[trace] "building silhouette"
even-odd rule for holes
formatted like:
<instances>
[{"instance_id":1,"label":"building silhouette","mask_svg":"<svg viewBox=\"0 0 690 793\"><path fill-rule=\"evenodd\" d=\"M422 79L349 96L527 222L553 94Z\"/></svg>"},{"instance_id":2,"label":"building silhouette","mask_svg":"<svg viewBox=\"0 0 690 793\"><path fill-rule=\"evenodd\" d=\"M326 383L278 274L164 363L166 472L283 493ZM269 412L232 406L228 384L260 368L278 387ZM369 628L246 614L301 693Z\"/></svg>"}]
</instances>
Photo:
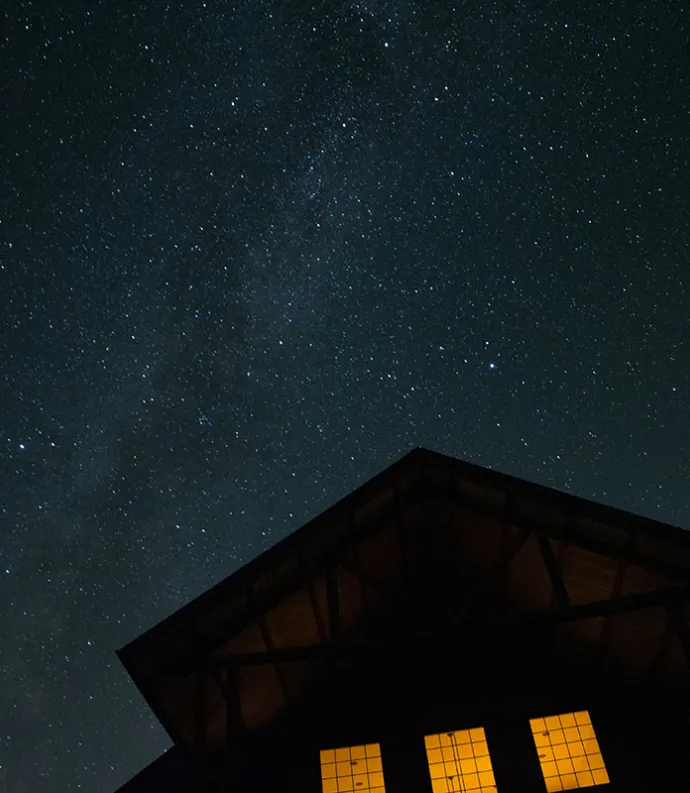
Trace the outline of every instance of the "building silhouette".
<instances>
[{"instance_id":1,"label":"building silhouette","mask_svg":"<svg viewBox=\"0 0 690 793\"><path fill-rule=\"evenodd\" d=\"M690 533L417 448L362 487L117 653L175 746L121 788L121 793L209 791L260 793L459 793L466 791L534 792L594 787L622 793L686 789L690 733Z\"/></svg>"}]
</instances>

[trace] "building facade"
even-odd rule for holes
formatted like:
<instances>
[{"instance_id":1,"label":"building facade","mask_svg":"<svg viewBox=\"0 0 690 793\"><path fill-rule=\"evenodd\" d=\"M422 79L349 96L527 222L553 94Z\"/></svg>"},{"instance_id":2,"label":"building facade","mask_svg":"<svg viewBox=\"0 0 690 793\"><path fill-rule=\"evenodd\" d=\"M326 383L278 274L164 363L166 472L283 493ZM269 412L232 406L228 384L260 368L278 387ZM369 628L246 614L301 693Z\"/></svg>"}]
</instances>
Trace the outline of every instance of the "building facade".
<instances>
[{"instance_id":1,"label":"building facade","mask_svg":"<svg viewBox=\"0 0 690 793\"><path fill-rule=\"evenodd\" d=\"M560 493L418 448L280 543L120 651L121 660L174 742L175 747L125 785L120 791L236 791L240 793L438 793L544 791L590 788L637 793L681 789L690 745L690 533Z\"/></svg>"}]
</instances>

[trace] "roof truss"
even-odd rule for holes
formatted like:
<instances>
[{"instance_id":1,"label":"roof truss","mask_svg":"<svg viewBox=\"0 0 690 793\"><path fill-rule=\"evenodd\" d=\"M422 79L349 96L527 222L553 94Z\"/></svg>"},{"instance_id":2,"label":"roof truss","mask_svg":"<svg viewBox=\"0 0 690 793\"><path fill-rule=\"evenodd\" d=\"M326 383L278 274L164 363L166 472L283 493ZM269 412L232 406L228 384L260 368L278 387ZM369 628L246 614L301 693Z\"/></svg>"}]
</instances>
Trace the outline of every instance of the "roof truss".
<instances>
[{"instance_id":1,"label":"roof truss","mask_svg":"<svg viewBox=\"0 0 690 793\"><path fill-rule=\"evenodd\" d=\"M285 665L309 662L335 672L337 656L382 653L412 640L418 652L446 651L483 631L528 626L533 630L551 632L566 624L603 620L594 658L605 657L615 621L620 615L663 608L668 616L649 665L649 677L657 675L674 637L690 666L690 629L684 613L690 582L690 553L651 554L646 550L654 531L672 532L645 521L473 467L422 451L382 473L379 483L367 483L368 494L393 494L379 499L376 509L370 509L361 493L348 498L234 576L246 594L244 607L212 622L191 621L190 640L173 639L172 649L153 664L137 666L134 643L120 654L176 743L185 742L160 704L170 682L195 677L194 744L206 746L209 685L220 691L226 712L226 740L231 743L248 730L243 714L241 690L243 670L273 665L284 705L289 705L293 696ZM444 522L451 554L454 531L466 531L461 524L456 529L451 516L453 507L500 526L503 542L495 561L484 577L497 593L506 590L511 571L528 553L536 553L552 592L548 608L508 614L458 601L434 603L435 591L429 588L430 538L423 527ZM356 638L346 632L345 595L340 583L343 571L357 582L363 604L375 599L392 605L398 597L398 616L408 624L408 633L373 639ZM571 548L617 562L609 596L582 602L570 589L565 567ZM298 592L303 592L315 625L314 642L291 647L279 646L267 615ZM403 593L360 558L363 545L389 524L397 527ZM253 624L266 649L243 652L217 653L233 638ZM299 560L292 574L260 588L254 583L273 560L276 565L289 553ZM673 583L640 591L625 589L629 569L641 569ZM330 541L311 544L330 525L345 526ZM443 623L428 631L423 626L429 607ZM408 519L410 511L421 507L422 523L413 526ZM673 536L678 548L687 548L686 537ZM326 582L322 590L317 585L318 579ZM534 507L546 503L541 513Z\"/></svg>"}]
</instances>

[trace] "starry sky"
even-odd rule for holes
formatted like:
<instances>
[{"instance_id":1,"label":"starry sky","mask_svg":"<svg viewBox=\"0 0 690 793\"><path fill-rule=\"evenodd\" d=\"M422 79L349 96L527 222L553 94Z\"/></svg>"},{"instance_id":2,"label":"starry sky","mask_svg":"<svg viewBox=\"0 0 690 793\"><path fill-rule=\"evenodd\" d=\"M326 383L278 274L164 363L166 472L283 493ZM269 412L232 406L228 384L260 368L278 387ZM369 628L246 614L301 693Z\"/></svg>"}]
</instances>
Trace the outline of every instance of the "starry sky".
<instances>
[{"instance_id":1,"label":"starry sky","mask_svg":"<svg viewBox=\"0 0 690 793\"><path fill-rule=\"evenodd\" d=\"M0 23L0 787L5 793L112 792L170 744L114 655L116 650L418 445L690 529L690 323L687 11L675 2L599 2L382 0L48 2L8 0Z\"/></svg>"}]
</instances>

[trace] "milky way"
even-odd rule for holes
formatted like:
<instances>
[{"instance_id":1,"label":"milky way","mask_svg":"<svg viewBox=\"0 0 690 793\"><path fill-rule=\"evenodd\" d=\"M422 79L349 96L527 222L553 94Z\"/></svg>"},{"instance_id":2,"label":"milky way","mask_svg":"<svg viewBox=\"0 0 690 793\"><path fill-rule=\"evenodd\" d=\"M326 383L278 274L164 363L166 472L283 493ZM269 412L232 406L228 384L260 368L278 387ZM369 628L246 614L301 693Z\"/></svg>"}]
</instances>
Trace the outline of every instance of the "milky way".
<instances>
[{"instance_id":1,"label":"milky way","mask_svg":"<svg viewBox=\"0 0 690 793\"><path fill-rule=\"evenodd\" d=\"M0 788L9 793L76 790L110 793L169 745L113 652L417 445L668 522L690 528L690 322L688 275L687 22L673 3L592 4L587 10L568 2L370 2L110 3L89 1L77 5L9 2L1 42L0 185L0 625Z\"/></svg>"}]
</instances>

